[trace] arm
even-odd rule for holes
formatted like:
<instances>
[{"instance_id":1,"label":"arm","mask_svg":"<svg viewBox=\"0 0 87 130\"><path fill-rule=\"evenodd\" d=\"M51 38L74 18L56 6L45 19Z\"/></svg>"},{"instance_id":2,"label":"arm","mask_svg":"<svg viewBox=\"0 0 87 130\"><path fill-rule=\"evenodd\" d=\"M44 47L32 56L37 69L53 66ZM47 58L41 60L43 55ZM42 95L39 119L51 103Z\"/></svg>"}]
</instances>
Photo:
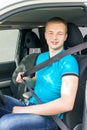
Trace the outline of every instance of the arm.
<instances>
[{"instance_id":1,"label":"arm","mask_svg":"<svg viewBox=\"0 0 87 130\"><path fill-rule=\"evenodd\" d=\"M42 115L53 115L66 112L72 110L73 108L75 99L78 86L78 77L73 75L66 75L68 76L64 76L62 79L62 86L61 93L61 97L55 100L48 103L36 105L24 107L14 107L13 109L13 113L32 113Z\"/></svg>"}]
</instances>

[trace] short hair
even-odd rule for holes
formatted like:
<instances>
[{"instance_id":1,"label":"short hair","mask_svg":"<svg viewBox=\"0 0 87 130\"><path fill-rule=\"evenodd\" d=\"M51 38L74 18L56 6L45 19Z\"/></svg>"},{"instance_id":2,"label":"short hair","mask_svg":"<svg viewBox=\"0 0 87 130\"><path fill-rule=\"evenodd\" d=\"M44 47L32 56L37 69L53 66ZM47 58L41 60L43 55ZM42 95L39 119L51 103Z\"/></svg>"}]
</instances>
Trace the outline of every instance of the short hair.
<instances>
[{"instance_id":1,"label":"short hair","mask_svg":"<svg viewBox=\"0 0 87 130\"><path fill-rule=\"evenodd\" d=\"M66 20L63 19L59 17L54 17L50 19L46 22L45 28L46 30L47 25L50 23L63 23L64 24L66 28L66 33L67 31L67 24Z\"/></svg>"}]
</instances>

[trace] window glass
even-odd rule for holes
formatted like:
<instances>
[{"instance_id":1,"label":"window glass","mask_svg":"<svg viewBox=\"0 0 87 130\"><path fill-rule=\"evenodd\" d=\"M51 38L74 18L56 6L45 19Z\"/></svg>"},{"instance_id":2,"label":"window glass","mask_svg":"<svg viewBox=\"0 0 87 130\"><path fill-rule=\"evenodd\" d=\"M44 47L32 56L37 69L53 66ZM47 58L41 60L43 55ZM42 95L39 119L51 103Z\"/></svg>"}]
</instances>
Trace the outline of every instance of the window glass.
<instances>
[{"instance_id":1,"label":"window glass","mask_svg":"<svg viewBox=\"0 0 87 130\"><path fill-rule=\"evenodd\" d=\"M36 28L32 29L33 33L34 31L39 38L39 35L38 28Z\"/></svg>"},{"instance_id":2,"label":"window glass","mask_svg":"<svg viewBox=\"0 0 87 130\"><path fill-rule=\"evenodd\" d=\"M19 30L0 30L0 62L13 61L15 57L15 54L17 42L18 38Z\"/></svg>"},{"instance_id":3,"label":"window glass","mask_svg":"<svg viewBox=\"0 0 87 130\"><path fill-rule=\"evenodd\" d=\"M79 27L80 30L84 38L85 35L87 35L87 27Z\"/></svg>"}]
</instances>

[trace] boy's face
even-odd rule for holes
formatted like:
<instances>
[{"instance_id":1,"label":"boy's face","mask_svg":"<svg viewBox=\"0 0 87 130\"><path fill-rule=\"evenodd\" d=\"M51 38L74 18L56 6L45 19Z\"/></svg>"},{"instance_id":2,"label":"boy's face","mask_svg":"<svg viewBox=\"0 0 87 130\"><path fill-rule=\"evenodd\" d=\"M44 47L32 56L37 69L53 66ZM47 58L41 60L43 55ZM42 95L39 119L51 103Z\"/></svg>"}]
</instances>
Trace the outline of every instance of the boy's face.
<instances>
[{"instance_id":1,"label":"boy's face","mask_svg":"<svg viewBox=\"0 0 87 130\"><path fill-rule=\"evenodd\" d=\"M64 41L65 41L67 37L67 33L66 26L62 23L55 22L55 23L50 22L50 23L47 24L45 32L45 38L49 47L50 52L52 50L57 51L58 49L58 51L62 50L64 45Z\"/></svg>"}]
</instances>

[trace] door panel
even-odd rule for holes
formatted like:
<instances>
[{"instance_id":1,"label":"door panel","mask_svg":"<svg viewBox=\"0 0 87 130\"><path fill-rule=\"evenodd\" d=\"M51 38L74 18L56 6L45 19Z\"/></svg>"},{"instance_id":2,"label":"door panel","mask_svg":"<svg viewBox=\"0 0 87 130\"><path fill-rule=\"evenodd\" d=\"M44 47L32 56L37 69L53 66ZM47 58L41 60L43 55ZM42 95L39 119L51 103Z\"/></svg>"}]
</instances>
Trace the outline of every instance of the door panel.
<instances>
[{"instance_id":1,"label":"door panel","mask_svg":"<svg viewBox=\"0 0 87 130\"><path fill-rule=\"evenodd\" d=\"M16 64L13 60L12 62L2 63L0 63L0 89L3 93L8 95L11 94L10 86L12 75L16 67Z\"/></svg>"}]
</instances>

